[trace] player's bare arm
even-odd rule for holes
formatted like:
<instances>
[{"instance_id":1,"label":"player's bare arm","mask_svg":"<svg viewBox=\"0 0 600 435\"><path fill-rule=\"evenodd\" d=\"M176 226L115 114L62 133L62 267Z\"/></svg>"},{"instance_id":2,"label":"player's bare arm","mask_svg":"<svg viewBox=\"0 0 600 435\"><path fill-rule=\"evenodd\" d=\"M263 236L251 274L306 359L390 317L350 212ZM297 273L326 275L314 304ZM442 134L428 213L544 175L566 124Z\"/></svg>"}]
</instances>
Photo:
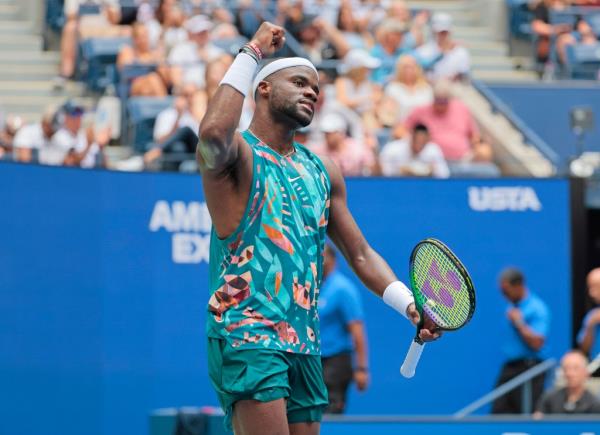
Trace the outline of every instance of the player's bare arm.
<instances>
[{"instance_id":1,"label":"player's bare arm","mask_svg":"<svg viewBox=\"0 0 600 435\"><path fill-rule=\"evenodd\" d=\"M199 131L199 141L197 149L197 159L202 176L202 180L208 208L211 213L217 234L221 238L227 237L235 231L242 218L251 188L252 172L252 152L236 130L240 121L245 95L239 90L228 84L221 84L209 103ZM266 56L271 55L285 44L284 29L265 21L260 27L251 41Z\"/></svg>"},{"instance_id":2,"label":"player's bare arm","mask_svg":"<svg viewBox=\"0 0 600 435\"><path fill-rule=\"evenodd\" d=\"M364 285L377 295L383 297L384 292L391 282L399 281L386 261L369 245L348 208L345 182L339 169L329 158L321 158L329 174L331 182L331 196L330 213L328 227L328 235L336 245L356 274L360 278ZM425 327L420 331L420 338L424 341L436 340L441 334L435 330L435 325L426 319ZM419 321L420 316L413 303L407 306L406 315L415 326Z\"/></svg>"}]
</instances>

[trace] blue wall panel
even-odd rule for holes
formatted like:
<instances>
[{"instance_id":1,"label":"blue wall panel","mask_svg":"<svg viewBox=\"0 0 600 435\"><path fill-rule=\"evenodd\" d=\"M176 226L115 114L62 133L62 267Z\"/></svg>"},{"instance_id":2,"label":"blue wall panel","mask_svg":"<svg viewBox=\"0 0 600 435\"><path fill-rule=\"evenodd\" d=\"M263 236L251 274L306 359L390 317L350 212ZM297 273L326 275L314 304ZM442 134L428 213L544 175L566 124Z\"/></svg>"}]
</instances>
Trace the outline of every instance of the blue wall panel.
<instances>
[{"instance_id":1,"label":"blue wall panel","mask_svg":"<svg viewBox=\"0 0 600 435\"><path fill-rule=\"evenodd\" d=\"M171 174L136 174L3 164L0 168L0 381L1 433L21 434L42 433L80 434L83 426L89 435L147 433L148 411L161 407L218 404L208 381L203 333L207 295L206 245L209 225L198 176ZM363 289L371 359L372 385L366 393L351 392L349 412L355 414L441 414L454 412L490 389L500 366L505 304L495 284L499 269L512 263L525 269L530 287L546 300L554 313L548 355L559 356L570 344L570 285L568 183L563 180L419 180L349 179L348 190L350 208L373 246L387 259L402 279L406 279L410 251L416 242L431 235L447 242L471 270L478 293L478 310L471 324L461 332L447 334L444 339L427 347L415 378L405 381L398 371L413 332L411 325Z\"/></svg>"}]
</instances>

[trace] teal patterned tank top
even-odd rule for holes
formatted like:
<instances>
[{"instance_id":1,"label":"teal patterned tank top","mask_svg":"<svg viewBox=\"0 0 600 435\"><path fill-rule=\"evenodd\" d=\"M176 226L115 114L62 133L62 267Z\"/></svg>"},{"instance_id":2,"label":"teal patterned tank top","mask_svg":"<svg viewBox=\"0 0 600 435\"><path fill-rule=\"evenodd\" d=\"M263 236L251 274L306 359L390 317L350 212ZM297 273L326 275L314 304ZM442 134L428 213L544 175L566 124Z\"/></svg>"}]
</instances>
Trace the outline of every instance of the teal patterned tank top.
<instances>
[{"instance_id":1,"label":"teal patterned tank top","mask_svg":"<svg viewBox=\"0 0 600 435\"><path fill-rule=\"evenodd\" d=\"M209 337L223 338L234 347L247 348L264 348L314 355L320 353L319 323L317 308L317 300L322 277L322 263L330 203L330 180L324 165L318 157L300 144L295 143L296 152L287 157L283 157L252 135L248 130L241 134L253 151L253 175L251 192L242 221L236 231L225 239L219 239L213 226L210 245L210 299L208 304L207 331Z\"/></svg>"}]
</instances>

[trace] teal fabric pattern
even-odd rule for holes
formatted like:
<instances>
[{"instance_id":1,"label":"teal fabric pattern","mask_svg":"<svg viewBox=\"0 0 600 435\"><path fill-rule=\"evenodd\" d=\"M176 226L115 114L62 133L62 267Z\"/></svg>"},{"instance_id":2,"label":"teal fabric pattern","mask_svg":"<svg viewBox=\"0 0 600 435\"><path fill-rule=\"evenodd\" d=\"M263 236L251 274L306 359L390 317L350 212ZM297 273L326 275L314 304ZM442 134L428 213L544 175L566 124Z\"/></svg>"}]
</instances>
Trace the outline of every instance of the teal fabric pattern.
<instances>
[{"instance_id":1,"label":"teal fabric pattern","mask_svg":"<svg viewBox=\"0 0 600 435\"><path fill-rule=\"evenodd\" d=\"M298 143L294 143L297 151L288 156L281 156L246 130L241 134L252 149L254 157L252 187L245 213L237 230L225 239L219 239L213 227L210 248L210 299L208 304L207 329L209 337L226 339L233 347L252 348L266 348L304 354L318 355L320 351L319 322L317 308L318 295L322 277L322 263L330 203L330 181L327 171L319 157Z\"/></svg>"}]
</instances>

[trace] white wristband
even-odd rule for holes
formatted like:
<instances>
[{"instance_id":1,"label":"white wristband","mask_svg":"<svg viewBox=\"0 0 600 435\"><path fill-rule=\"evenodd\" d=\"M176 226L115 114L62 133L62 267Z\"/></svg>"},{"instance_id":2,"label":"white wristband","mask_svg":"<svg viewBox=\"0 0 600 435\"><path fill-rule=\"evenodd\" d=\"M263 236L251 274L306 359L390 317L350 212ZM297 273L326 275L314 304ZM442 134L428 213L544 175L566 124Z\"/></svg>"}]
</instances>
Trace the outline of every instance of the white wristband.
<instances>
[{"instance_id":1,"label":"white wristband","mask_svg":"<svg viewBox=\"0 0 600 435\"><path fill-rule=\"evenodd\" d=\"M252 85L252 81L258 65L255 59L254 59L249 55L245 53L239 53L229 68L219 85L227 84L233 87L246 97Z\"/></svg>"},{"instance_id":2,"label":"white wristband","mask_svg":"<svg viewBox=\"0 0 600 435\"><path fill-rule=\"evenodd\" d=\"M405 284L400 281L395 281L388 285L383 294L383 301L408 319L407 310L408 306L412 303L414 303L414 298L411 291L407 288Z\"/></svg>"}]
</instances>

